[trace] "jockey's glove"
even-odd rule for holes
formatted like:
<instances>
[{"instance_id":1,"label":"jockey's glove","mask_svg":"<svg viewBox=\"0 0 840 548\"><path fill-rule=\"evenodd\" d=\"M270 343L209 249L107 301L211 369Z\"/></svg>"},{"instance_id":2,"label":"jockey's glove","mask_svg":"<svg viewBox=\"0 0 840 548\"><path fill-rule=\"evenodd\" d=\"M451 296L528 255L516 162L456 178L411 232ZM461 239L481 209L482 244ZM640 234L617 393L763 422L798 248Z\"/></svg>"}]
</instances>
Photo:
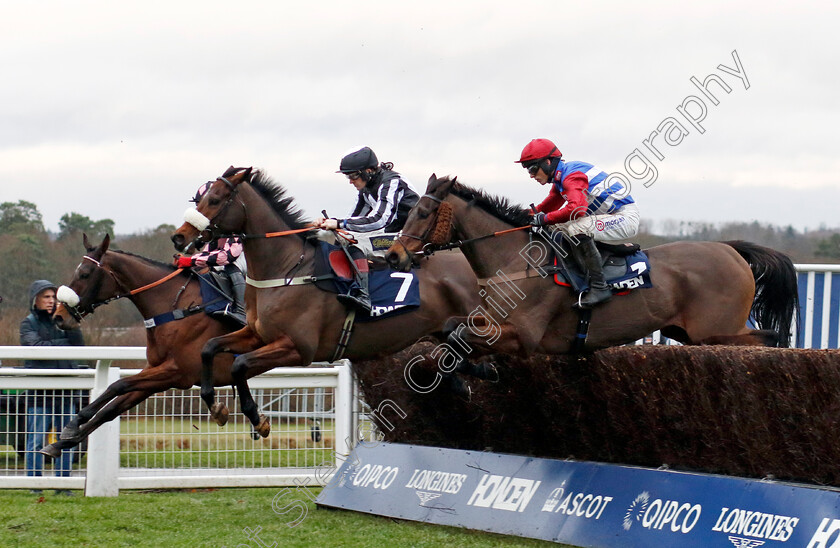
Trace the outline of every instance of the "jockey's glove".
<instances>
[{"instance_id":1,"label":"jockey's glove","mask_svg":"<svg viewBox=\"0 0 840 548\"><path fill-rule=\"evenodd\" d=\"M546 214L542 212L536 212L532 218L530 224L535 227L544 226L546 223Z\"/></svg>"},{"instance_id":2,"label":"jockey's glove","mask_svg":"<svg viewBox=\"0 0 840 548\"><path fill-rule=\"evenodd\" d=\"M182 256L175 259L175 266L179 268L188 268L192 267L192 259L193 258L189 257Z\"/></svg>"}]
</instances>

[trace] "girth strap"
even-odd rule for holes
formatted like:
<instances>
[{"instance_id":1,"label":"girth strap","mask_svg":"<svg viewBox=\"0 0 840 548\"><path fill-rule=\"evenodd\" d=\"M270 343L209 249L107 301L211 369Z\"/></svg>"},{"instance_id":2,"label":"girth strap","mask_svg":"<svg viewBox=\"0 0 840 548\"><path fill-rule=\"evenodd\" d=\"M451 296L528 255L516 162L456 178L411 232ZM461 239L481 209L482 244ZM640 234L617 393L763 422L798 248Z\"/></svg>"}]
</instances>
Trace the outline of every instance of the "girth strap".
<instances>
[{"instance_id":1,"label":"girth strap","mask_svg":"<svg viewBox=\"0 0 840 548\"><path fill-rule=\"evenodd\" d=\"M525 270L505 275L509 281L513 281L530 278L542 277L536 269L529 268ZM497 276L492 276L488 278L478 278L478 285L481 287L486 287L489 281L493 281L495 283L507 281ZM542 265L541 269L548 274L553 274L559 270L555 265Z\"/></svg>"},{"instance_id":2,"label":"girth strap","mask_svg":"<svg viewBox=\"0 0 840 548\"><path fill-rule=\"evenodd\" d=\"M170 322L180 320L203 311L208 306L224 299L223 297L219 297L209 302L184 309L179 309L160 314L148 319L144 319L144 326L147 330Z\"/></svg>"},{"instance_id":3,"label":"girth strap","mask_svg":"<svg viewBox=\"0 0 840 548\"><path fill-rule=\"evenodd\" d=\"M571 346L570 352L573 354L577 354L582 352L584 348L590 324L592 309L580 309L578 316L578 324L576 334Z\"/></svg>"},{"instance_id":4,"label":"girth strap","mask_svg":"<svg viewBox=\"0 0 840 548\"><path fill-rule=\"evenodd\" d=\"M312 284L318 281L335 278L333 274L324 274L326 275L316 276L310 275L291 278L286 278L262 280L256 280L246 275L246 282L247 284L257 288L263 288L284 287L288 286Z\"/></svg>"},{"instance_id":5,"label":"girth strap","mask_svg":"<svg viewBox=\"0 0 840 548\"><path fill-rule=\"evenodd\" d=\"M353 330L356 311L355 309L350 309L342 326L341 334L333 356L330 362L335 362L339 360L343 357L349 342Z\"/></svg>"}]
</instances>

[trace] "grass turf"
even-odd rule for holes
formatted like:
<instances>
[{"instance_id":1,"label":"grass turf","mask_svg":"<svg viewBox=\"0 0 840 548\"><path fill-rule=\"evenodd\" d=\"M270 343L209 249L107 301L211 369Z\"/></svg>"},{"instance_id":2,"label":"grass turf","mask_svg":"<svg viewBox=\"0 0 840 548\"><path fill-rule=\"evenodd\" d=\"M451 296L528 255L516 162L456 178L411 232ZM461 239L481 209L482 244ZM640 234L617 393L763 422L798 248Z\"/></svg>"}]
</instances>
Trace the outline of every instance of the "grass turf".
<instances>
[{"instance_id":1,"label":"grass turf","mask_svg":"<svg viewBox=\"0 0 840 548\"><path fill-rule=\"evenodd\" d=\"M299 547L427 547L452 546L473 548L517 546L566 546L546 542L391 519L350 512L317 508L300 490L262 489L220 489L123 491L118 498L85 498L76 490L74 496L57 495L50 489L39 495L22 490L0 490L0 505L4 510L4 519L0 529L0 546L30 547L97 546L204 547L224 548L270 546ZM272 500L282 491L275 508L287 508L295 499L306 504L306 514L299 510L280 515L272 509ZM301 521L292 528L286 524L297 519ZM318 490L308 490L313 499Z\"/></svg>"}]
</instances>

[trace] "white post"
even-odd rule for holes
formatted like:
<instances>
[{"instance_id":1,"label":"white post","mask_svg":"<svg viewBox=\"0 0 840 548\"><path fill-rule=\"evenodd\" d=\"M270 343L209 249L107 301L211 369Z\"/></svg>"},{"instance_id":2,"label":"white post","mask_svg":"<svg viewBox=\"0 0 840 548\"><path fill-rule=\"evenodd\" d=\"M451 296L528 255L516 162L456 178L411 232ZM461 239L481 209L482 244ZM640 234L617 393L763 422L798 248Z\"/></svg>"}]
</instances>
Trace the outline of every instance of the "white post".
<instances>
[{"instance_id":1,"label":"white post","mask_svg":"<svg viewBox=\"0 0 840 548\"><path fill-rule=\"evenodd\" d=\"M85 496L117 497L119 493L118 486L120 429L119 416L115 419L102 425L88 437L87 466ZM119 368L110 367L111 360L97 360L94 386L90 396L91 401L103 393L110 384L119 380Z\"/></svg>"},{"instance_id":2,"label":"white post","mask_svg":"<svg viewBox=\"0 0 840 548\"><path fill-rule=\"evenodd\" d=\"M336 467L340 465L339 458L348 456L353 449L354 443L352 428L353 414L353 379L352 370L347 360L342 360L342 364L337 367L338 373L338 380L335 395L335 439Z\"/></svg>"}]
</instances>

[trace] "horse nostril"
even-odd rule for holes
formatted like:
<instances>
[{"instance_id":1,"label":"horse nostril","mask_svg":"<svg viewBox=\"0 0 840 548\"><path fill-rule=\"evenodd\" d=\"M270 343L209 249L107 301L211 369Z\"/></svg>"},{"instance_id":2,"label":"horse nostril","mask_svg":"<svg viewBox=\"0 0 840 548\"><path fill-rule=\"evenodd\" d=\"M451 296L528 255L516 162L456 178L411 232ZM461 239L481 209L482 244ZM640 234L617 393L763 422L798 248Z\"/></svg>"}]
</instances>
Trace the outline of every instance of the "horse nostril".
<instances>
[{"instance_id":1,"label":"horse nostril","mask_svg":"<svg viewBox=\"0 0 840 548\"><path fill-rule=\"evenodd\" d=\"M399 257L397 253L398 252L393 251L389 253L388 253L386 257L386 260L388 264L395 267L398 265L399 261Z\"/></svg>"},{"instance_id":2,"label":"horse nostril","mask_svg":"<svg viewBox=\"0 0 840 548\"><path fill-rule=\"evenodd\" d=\"M180 234L176 234L172 235L171 239L177 251L182 251L184 247L184 237Z\"/></svg>"}]
</instances>

